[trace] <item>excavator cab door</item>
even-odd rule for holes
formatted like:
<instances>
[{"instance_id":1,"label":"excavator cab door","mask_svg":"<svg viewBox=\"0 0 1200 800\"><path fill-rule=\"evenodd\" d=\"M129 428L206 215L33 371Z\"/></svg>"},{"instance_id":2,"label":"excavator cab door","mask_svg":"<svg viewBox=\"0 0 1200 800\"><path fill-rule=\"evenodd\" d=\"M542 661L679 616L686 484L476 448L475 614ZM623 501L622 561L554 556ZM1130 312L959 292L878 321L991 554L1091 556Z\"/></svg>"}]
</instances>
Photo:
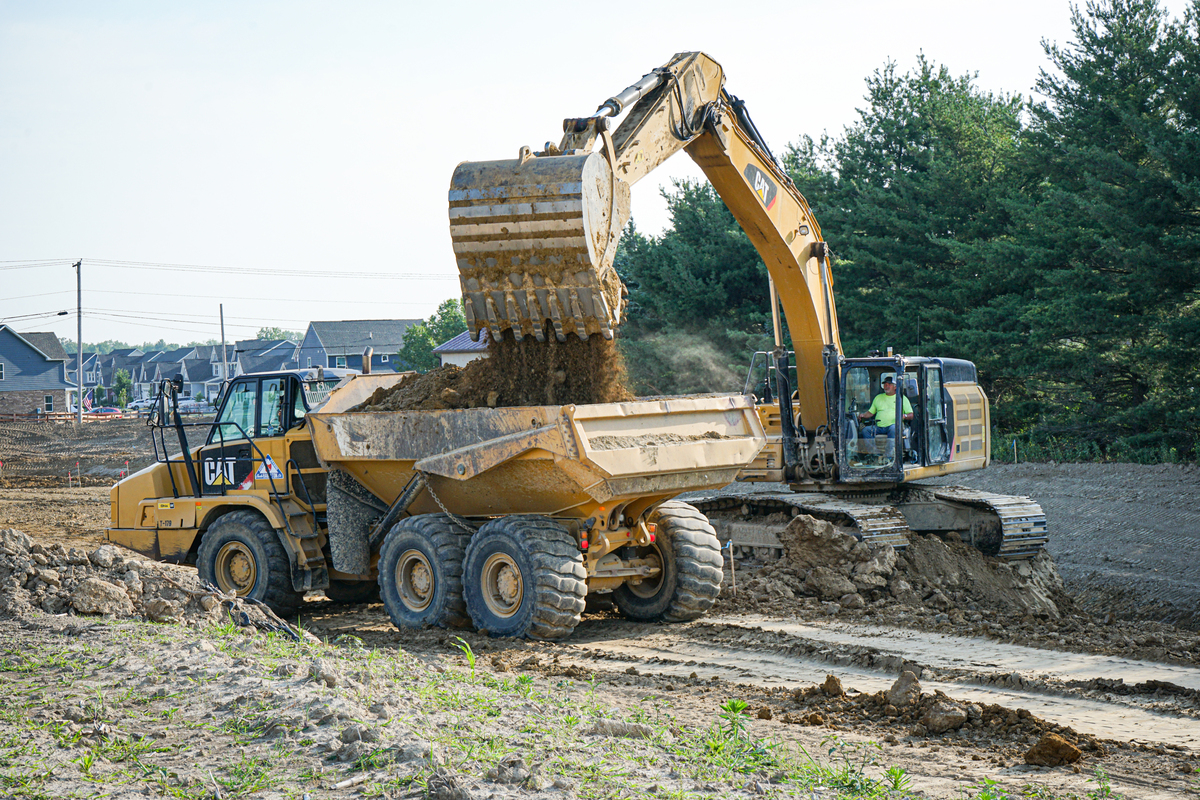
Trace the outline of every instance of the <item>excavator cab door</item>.
<instances>
[{"instance_id":1,"label":"excavator cab door","mask_svg":"<svg viewBox=\"0 0 1200 800\"><path fill-rule=\"evenodd\" d=\"M901 410L906 399L900 391L895 394L895 421L890 428L877 424L879 419L864 419L864 415L874 407L879 418L880 402L875 398L887 396L882 387L885 377L903 383L903 364L895 358L887 359L854 359L845 361L842 366L839 385L838 416L839 444L837 454L839 472L843 480L860 481L898 482L903 480L904 433Z\"/></svg>"}]
</instances>

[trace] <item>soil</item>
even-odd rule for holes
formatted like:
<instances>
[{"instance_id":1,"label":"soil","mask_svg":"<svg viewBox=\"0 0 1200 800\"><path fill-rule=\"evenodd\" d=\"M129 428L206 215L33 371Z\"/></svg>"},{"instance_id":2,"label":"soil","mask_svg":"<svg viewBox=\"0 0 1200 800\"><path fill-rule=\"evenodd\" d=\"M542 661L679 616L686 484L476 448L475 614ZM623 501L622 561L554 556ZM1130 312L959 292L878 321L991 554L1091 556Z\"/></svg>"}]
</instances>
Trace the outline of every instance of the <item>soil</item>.
<instances>
[{"instance_id":1,"label":"soil","mask_svg":"<svg viewBox=\"0 0 1200 800\"><path fill-rule=\"evenodd\" d=\"M154 452L146 422L139 419L89 421L82 424L70 422L0 422L0 488L28 487L45 488L82 484L86 486L110 486L122 473L131 474L154 462ZM202 426L188 431L189 438L198 442L207 432L206 424L211 422L211 418L188 419ZM167 437L172 455L178 453L177 439L169 431Z\"/></svg>"},{"instance_id":2,"label":"soil","mask_svg":"<svg viewBox=\"0 0 1200 800\"><path fill-rule=\"evenodd\" d=\"M506 330L501 338L489 340L488 357L470 362L466 367L444 366L425 374L411 377L388 389L381 389L350 411L440 410L466 408L606 403L630 400L634 397L625 387L625 372L615 341L592 335L586 342L573 336L559 343L548 324L545 342L539 342L531 336L516 342L511 330Z\"/></svg>"},{"instance_id":3,"label":"soil","mask_svg":"<svg viewBox=\"0 0 1200 800\"><path fill-rule=\"evenodd\" d=\"M556 798L585 796L830 797L833 785L860 794L896 766L917 796L974 797L992 780L991 796L1108 796L1163 798L1190 795L1200 784L1200 634L1155 618L1124 616L1089 605L1051 548L1032 563L1006 565L956 541L918 536L904 553L862 545L809 518L780 519L785 557L776 563L728 569L721 597L708 616L687 625L626 622L616 611L589 612L571 637L558 643L494 639L470 630L396 630L381 605L338 606L313 592L288 627L250 604L233 605L198 585L194 569L156 563L102 542L109 512L107 487L0 489L0 532L0 548L0 796L359 797ZM1190 492L1191 472L1122 466L1082 516L1110 514L1107 502L1136 492L1148 508L1161 491ZM745 701L746 749L719 738L723 703ZM1193 502L1170 503L1183 554L1200 532L1190 525ZM1139 541L1111 533L1104 541L1110 555L1137 560ZM1129 593L1160 584L1135 564L1121 571ZM1067 493L1083 488L1074 465L1036 479L1065 475ZM1070 518L1056 521L1072 551ZM1183 580L1196 580L1194 561L1179 570ZM836 781L861 774L859 790ZM780 756L758 762L750 751ZM97 448L94 464L113 459Z\"/></svg>"},{"instance_id":4,"label":"soil","mask_svg":"<svg viewBox=\"0 0 1200 800\"><path fill-rule=\"evenodd\" d=\"M658 446L708 440L718 440L731 438L715 431L710 431L702 434L688 435L669 433L646 434L635 436L597 436L589 438L589 445L595 450L607 450Z\"/></svg>"}]
</instances>

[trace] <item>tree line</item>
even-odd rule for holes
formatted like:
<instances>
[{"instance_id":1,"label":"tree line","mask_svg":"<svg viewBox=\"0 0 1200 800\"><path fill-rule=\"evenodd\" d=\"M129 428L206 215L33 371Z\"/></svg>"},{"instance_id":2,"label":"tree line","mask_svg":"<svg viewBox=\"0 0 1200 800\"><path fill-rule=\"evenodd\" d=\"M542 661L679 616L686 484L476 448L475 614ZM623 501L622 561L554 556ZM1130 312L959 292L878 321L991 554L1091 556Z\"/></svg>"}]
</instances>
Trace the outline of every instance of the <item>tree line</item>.
<instances>
[{"instance_id":1,"label":"tree line","mask_svg":"<svg viewBox=\"0 0 1200 800\"><path fill-rule=\"evenodd\" d=\"M956 76L923 55L906 74L889 62L866 79L866 102L855 121L837 136L801 137L785 151L784 166L811 205L830 245L843 346L848 357L891 346L901 353L966 358L978 364L998 435L1072 455L1150 461L1200 458L1200 4L1194 0L1181 19L1171 19L1157 0L1097 0L1072 9L1073 40L1066 45L1044 44L1047 60L1031 97L980 90L973 75ZM622 346L635 389L650 392L739 390L748 354L770 342L766 267L709 185L682 181L666 194L672 223L660 237L646 236L629 225L616 264L630 291L629 321L622 329Z\"/></svg>"}]
</instances>

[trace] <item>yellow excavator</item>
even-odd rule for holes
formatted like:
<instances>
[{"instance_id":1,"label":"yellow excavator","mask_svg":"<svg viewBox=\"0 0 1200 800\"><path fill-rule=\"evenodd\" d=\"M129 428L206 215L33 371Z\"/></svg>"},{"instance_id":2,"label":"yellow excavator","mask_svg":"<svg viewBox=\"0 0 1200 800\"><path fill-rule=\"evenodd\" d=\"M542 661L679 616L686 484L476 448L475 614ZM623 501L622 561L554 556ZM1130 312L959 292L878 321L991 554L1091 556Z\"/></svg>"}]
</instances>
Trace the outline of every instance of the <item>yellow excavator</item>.
<instances>
[{"instance_id":1,"label":"yellow excavator","mask_svg":"<svg viewBox=\"0 0 1200 800\"><path fill-rule=\"evenodd\" d=\"M892 353L847 359L840 344L829 249L808 205L756 129L743 102L725 91L723 67L702 52L678 54L605 102L591 116L565 119L563 139L538 151L523 146L514 160L460 163L453 175L449 196L450 227L470 334L477 339L483 327L498 337L613 337L624 316L626 291L613 265L618 241L630 214L630 187L681 149L694 159L750 239L768 269L775 349L755 355L745 391L760 387L755 402L769 444L738 478L764 484L753 491L718 491L688 498L705 513L738 557L768 559L778 548L779 515L812 514L869 541L904 547L911 532L955 533L986 553L1016 560L1034 556L1048 540L1043 509L1030 499L916 481L985 468L990 460L989 404L970 361ZM785 347L780 308L794 349ZM873 423L893 418L891 429Z\"/></svg>"}]
</instances>

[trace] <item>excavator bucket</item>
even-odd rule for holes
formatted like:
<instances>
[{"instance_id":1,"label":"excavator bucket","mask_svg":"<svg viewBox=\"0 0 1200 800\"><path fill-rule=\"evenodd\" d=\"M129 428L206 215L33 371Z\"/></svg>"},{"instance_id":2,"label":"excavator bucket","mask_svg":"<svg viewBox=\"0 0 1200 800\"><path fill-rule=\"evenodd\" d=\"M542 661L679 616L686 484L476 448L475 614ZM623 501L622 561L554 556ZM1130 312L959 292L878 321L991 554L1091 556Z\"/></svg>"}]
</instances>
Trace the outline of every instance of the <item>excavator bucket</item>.
<instances>
[{"instance_id":1,"label":"excavator bucket","mask_svg":"<svg viewBox=\"0 0 1200 800\"><path fill-rule=\"evenodd\" d=\"M549 321L559 342L574 334L583 340L596 333L610 339L622 316L625 289L612 265L617 241L629 214L629 185L615 177L605 155L597 153L535 156L523 147L519 159L459 164L453 175L448 199L451 235L459 272L466 319L472 338L477 340L480 329L488 328L496 339L508 328L518 340L529 334L542 341Z\"/></svg>"}]
</instances>

